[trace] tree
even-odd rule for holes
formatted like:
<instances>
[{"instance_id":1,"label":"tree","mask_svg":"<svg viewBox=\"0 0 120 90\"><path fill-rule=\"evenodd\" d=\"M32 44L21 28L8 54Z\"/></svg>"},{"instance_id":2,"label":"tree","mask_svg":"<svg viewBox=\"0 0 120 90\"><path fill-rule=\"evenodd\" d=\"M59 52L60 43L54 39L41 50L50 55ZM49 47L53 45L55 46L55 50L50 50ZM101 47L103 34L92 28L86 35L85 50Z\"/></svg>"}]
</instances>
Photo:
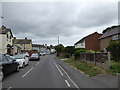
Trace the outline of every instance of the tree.
<instances>
[{"instance_id":1,"label":"tree","mask_svg":"<svg viewBox=\"0 0 120 90\"><path fill-rule=\"evenodd\" d=\"M116 41L112 41L114 40L110 41L110 45L108 46L107 50L110 51L112 56L115 61L116 61L120 60L120 54L119 56L120 50L120 42Z\"/></svg>"},{"instance_id":2,"label":"tree","mask_svg":"<svg viewBox=\"0 0 120 90\"><path fill-rule=\"evenodd\" d=\"M70 54L71 56L75 51L75 47L73 46L69 46L65 47L65 52Z\"/></svg>"},{"instance_id":3,"label":"tree","mask_svg":"<svg viewBox=\"0 0 120 90\"><path fill-rule=\"evenodd\" d=\"M64 48L65 49L63 45L64 44L58 44L60 45L56 45L55 48L58 53L60 53L64 52Z\"/></svg>"},{"instance_id":4,"label":"tree","mask_svg":"<svg viewBox=\"0 0 120 90\"><path fill-rule=\"evenodd\" d=\"M75 47L73 46L69 46L65 47L65 52L67 56L68 54L68 58L70 54L71 57L73 53L74 55L75 49Z\"/></svg>"}]
</instances>

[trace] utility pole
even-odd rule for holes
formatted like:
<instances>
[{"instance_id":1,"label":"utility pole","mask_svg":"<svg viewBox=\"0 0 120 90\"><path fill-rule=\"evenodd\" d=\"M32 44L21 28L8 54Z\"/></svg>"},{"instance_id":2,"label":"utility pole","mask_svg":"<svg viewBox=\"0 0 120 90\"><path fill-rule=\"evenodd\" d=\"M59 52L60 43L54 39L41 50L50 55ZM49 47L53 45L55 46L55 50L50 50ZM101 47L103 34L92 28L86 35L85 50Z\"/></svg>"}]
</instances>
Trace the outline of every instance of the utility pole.
<instances>
[{"instance_id":1,"label":"utility pole","mask_svg":"<svg viewBox=\"0 0 120 90\"><path fill-rule=\"evenodd\" d=\"M59 56L59 35L58 38L58 45L57 56Z\"/></svg>"},{"instance_id":2,"label":"utility pole","mask_svg":"<svg viewBox=\"0 0 120 90\"><path fill-rule=\"evenodd\" d=\"M58 37L58 46L59 44L59 35Z\"/></svg>"}]
</instances>

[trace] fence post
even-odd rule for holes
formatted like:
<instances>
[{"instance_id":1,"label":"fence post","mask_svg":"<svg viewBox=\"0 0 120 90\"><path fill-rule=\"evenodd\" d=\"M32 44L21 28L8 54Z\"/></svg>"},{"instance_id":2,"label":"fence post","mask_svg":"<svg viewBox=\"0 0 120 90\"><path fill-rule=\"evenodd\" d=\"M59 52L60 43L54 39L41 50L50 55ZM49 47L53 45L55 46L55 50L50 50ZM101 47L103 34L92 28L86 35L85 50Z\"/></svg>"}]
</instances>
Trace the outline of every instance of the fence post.
<instances>
[{"instance_id":1,"label":"fence post","mask_svg":"<svg viewBox=\"0 0 120 90\"><path fill-rule=\"evenodd\" d=\"M84 59L86 62L86 53L84 53Z\"/></svg>"},{"instance_id":2,"label":"fence post","mask_svg":"<svg viewBox=\"0 0 120 90\"><path fill-rule=\"evenodd\" d=\"M110 67L111 64L110 59L110 52L108 52L108 66Z\"/></svg>"},{"instance_id":3,"label":"fence post","mask_svg":"<svg viewBox=\"0 0 120 90\"><path fill-rule=\"evenodd\" d=\"M94 53L94 63L96 66L96 53Z\"/></svg>"}]
</instances>

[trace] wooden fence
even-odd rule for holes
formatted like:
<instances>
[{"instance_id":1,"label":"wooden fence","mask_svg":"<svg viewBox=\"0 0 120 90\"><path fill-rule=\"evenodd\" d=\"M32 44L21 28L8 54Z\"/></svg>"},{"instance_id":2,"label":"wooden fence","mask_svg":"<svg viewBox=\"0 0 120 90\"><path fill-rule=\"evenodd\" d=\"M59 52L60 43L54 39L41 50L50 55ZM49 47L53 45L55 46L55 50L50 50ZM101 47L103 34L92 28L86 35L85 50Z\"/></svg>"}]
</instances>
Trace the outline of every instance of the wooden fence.
<instances>
[{"instance_id":1,"label":"wooden fence","mask_svg":"<svg viewBox=\"0 0 120 90\"><path fill-rule=\"evenodd\" d=\"M97 63L105 63L103 62L108 61L108 65L110 66L110 53L109 52L107 53L80 53L79 56L76 57L77 60L83 60L90 61L96 64Z\"/></svg>"}]
</instances>

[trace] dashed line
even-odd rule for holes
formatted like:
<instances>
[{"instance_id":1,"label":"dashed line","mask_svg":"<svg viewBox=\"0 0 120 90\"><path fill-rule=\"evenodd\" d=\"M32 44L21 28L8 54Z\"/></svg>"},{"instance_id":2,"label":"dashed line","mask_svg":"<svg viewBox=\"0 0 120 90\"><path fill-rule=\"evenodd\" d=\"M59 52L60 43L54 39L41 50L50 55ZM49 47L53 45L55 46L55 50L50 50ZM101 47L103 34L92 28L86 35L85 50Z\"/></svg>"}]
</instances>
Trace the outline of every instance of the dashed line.
<instances>
[{"instance_id":1,"label":"dashed line","mask_svg":"<svg viewBox=\"0 0 120 90\"><path fill-rule=\"evenodd\" d=\"M9 90L13 87L10 87L6 90Z\"/></svg>"},{"instance_id":2,"label":"dashed line","mask_svg":"<svg viewBox=\"0 0 120 90\"><path fill-rule=\"evenodd\" d=\"M25 73L22 77L24 77L34 68L32 67L29 71Z\"/></svg>"},{"instance_id":3,"label":"dashed line","mask_svg":"<svg viewBox=\"0 0 120 90\"><path fill-rule=\"evenodd\" d=\"M66 71L59 65L59 66L67 76L69 79L73 84L76 88L79 88L76 83L72 80Z\"/></svg>"},{"instance_id":4,"label":"dashed line","mask_svg":"<svg viewBox=\"0 0 120 90\"><path fill-rule=\"evenodd\" d=\"M63 76L63 74L55 62L54 63L55 65L62 76Z\"/></svg>"},{"instance_id":5,"label":"dashed line","mask_svg":"<svg viewBox=\"0 0 120 90\"><path fill-rule=\"evenodd\" d=\"M72 87L71 86L67 80L65 80L66 83L68 87Z\"/></svg>"},{"instance_id":6,"label":"dashed line","mask_svg":"<svg viewBox=\"0 0 120 90\"><path fill-rule=\"evenodd\" d=\"M40 63L39 61L37 64L36 62L36 66Z\"/></svg>"}]
</instances>

